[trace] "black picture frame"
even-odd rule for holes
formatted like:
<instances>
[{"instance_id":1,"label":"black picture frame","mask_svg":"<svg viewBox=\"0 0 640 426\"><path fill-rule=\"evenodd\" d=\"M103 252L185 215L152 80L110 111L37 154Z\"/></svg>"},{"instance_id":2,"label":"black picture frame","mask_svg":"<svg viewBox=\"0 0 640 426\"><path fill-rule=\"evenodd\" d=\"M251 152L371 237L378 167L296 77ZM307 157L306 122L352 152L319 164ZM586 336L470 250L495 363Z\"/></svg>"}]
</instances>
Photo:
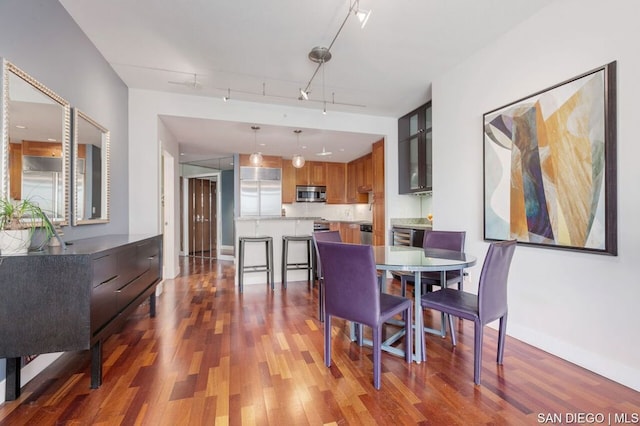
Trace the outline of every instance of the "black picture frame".
<instances>
[{"instance_id":1,"label":"black picture frame","mask_svg":"<svg viewBox=\"0 0 640 426\"><path fill-rule=\"evenodd\" d=\"M573 250L617 256L617 164L616 61L590 71L483 114L483 236L486 241L516 239L520 244L557 249Z\"/></svg>"}]
</instances>

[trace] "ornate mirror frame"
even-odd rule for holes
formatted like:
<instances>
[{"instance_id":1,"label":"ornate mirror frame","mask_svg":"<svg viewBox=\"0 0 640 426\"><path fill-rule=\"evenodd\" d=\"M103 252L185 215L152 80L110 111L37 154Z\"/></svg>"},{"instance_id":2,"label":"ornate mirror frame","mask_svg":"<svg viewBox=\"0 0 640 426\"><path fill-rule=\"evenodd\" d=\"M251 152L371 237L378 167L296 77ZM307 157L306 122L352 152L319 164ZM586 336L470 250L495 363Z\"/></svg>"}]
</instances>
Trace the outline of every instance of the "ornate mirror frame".
<instances>
[{"instance_id":1,"label":"ornate mirror frame","mask_svg":"<svg viewBox=\"0 0 640 426\"><path fill-rule=\"evenodd\" d=\"M0 153L0 197L8 199L21 199L28 198L38 203L49 216L51 221L59 225L67 225L69 213L70 173L70 104L64 99L6 59L2 59L1 86L2 136ZM28 156L46 162L57 163L53 172L47 171L40 174L53 174L46 178L52 180L51 200L45 199L41 201L43 195L22 194L24 184L26 180L24 168L30 173L38 173L40 169L30 169L22 164L25 159L23 141L30 141L32 146L29 150L37 154ZM12 88L15 92L23 82L35 92L27 94L33 102L12 99ZM60 106L60 121L56 117L56 112L48 115L49 120L39 118L40 109L47 109L48 105ZM29 177L30 181L39 182L42 176ZM11 87L11 80L18 83L16 87ZM41 191L42 185L38 184L37 190ZM54 127L47 128L49 121ZM50 170L48 165L41 170ZM58 157L62 161L59 166ZM19 150L13 149L20 145ZM16 122L22 119L26 122ZM14 170L10 170L13 163ZM27 114L22 115L25 110Z\"/></svg>"},{"instance_id":2,"label":"ornate mirror frame","mask_svg":"<svg viewBox=\"0 0 640 426\"><path fill-rule=\"evenodd\" d=\"M73 188L74 197L72 224L77 225L104 223L109 223L110 199L110 131L98 123L86 114L74 107L73 114Z\"/></svg>"}]
</instances>

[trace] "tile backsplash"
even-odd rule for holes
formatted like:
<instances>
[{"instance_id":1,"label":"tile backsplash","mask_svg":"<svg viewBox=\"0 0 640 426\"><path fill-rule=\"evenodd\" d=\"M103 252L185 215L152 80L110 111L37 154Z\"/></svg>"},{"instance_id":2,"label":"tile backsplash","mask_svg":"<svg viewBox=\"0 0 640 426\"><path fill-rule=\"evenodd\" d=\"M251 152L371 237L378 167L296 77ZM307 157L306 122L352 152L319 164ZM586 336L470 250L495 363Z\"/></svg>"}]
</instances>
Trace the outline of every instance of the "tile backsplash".
<instances>
[{"instance_id":1,"label":"tile backsplash","mask_svg":"<svg viewBox=\"0 0 640 426\"><path fill-rule=\"evenodd\" d=\"M320 217L328 220L365 221L372 221L372 212L370 208L370 204L337 204L315 203L293 203L291 204L284 204L283 208L286 212L286 216L299 217Z\"/></svg>"}]
</instances>

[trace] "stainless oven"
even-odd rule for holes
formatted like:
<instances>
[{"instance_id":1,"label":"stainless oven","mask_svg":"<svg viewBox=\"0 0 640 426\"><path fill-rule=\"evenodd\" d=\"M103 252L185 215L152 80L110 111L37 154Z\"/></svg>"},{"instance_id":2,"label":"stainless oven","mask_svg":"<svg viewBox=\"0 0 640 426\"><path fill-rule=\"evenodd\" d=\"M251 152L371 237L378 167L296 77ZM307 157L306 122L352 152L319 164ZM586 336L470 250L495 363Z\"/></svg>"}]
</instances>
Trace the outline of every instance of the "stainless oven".
<instances>
[{"instance_id":1,"label":"stainless oven","mask_svg":"<svg viewBox=\"0 0 640 426\"><path fill-rule=\"evenodd\" d=\"M326 202L326 186L296 186L296 202Z\"/></svg>"}]
</instances>

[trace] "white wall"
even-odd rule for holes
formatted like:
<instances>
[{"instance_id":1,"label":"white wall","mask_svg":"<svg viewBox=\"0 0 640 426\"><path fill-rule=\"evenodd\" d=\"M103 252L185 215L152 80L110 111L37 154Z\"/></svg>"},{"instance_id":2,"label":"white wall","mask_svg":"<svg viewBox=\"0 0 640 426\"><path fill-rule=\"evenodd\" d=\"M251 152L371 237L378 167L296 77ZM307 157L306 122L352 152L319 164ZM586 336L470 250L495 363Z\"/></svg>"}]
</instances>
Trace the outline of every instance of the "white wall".
<instances>
[{"instance_id":1,"label":"white wall","mask_svg":"<svg viewBox=\"0 0 640 426\"><path fill-rule=\"evenodd\" d=\"M467 60L433 81L434 163L434 183L433 208L438 228L467 229L467 250L483 255L488 245L482 241L483 200L482 173L482 117L484 113L617 59L618 133L618 257L520 246L516 249L510 277L508 334L640 391L640 350L638 304L640 294L638 262L640 258L640 228L636 222L640 216L640 197L637 187L640 177L638 136L640 132L637 103L640 96L640 57L637 44L640 34L637 22L638 5L635 0L566 0L555 2ZM477 266L472 271L474 282L481 268Z\"/></svg>"},{"instance_id":2,"label":"white wall","mask_svg":"<svg viewBox=\"0 0 640 426\"><path fill-rule=\"evenodd\" d=\"M180 201L179 197L180 191L179 185L180 179L178 172L179 147L176 137L169 131L161 120L158 120L159 145L161 146L163 160L166 164L164 166L168 176L165 176L165 192L167 192L165 199L166 204L165 208L164 221L161 225L164 234L171 234L164 237L163 245L163 262L164 266L163 275L164 278L175 278L179 273L180 269L178 261L180 221Z\"/></svg>"}]
</instances>

